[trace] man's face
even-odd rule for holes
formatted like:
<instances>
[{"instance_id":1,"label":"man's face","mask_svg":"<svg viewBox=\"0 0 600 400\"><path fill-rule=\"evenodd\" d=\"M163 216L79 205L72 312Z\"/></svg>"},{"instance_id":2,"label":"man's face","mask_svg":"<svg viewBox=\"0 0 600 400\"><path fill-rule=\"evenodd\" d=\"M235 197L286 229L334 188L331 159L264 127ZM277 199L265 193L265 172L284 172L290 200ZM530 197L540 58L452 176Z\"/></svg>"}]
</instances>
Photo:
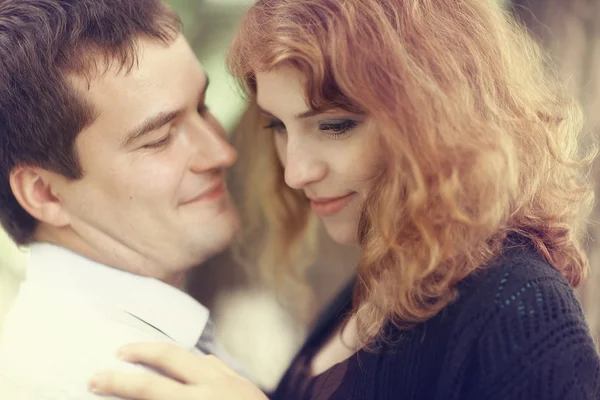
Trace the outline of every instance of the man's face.
<instances>
[{"instance_id":1,"label":"man's face","mask_svg":"<svg viewBox=\"0 0 600 400\"><path fill-rule=\"evenodd\" d=\"M114 69L92 80L91 85L79 77L73 77L74 85L97 109L97 119L78 136L75 145L83 171L83 178L75 181L61 180L56 186L56 194L69 217L69 227L102 257L101 261L132 272L164 279L200 263L228 245L238 225L238 217L224 183L223 169L232 165L238 155L227 141L225 131L205 107L205 93L208 82L206 75L184 38L180 36L169 46L141 39L139 49L139 63L128 73ZM140 263L126 263L130 259L144 260Z\"/></svg>"}]
</instances>

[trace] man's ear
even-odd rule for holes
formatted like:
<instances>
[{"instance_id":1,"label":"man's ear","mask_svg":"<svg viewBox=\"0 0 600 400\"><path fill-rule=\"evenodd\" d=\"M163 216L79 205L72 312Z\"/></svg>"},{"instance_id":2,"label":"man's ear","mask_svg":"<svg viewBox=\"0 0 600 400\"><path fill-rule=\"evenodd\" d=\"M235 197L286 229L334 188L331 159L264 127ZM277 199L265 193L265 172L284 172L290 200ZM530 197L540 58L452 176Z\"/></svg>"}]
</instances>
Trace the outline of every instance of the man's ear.
<instances>
[{"instance_id":1,"label":"man's ear","mask_svg":"<svg viewBox=\"0 0 600 400\"><path fill-rule=\"evenodd\" d=\"M43 169L38 167L24 166L17 166L11 171L10 178L10 183L13 194L21 206L33 217L42 222L58 228L69 225L69 217L56 193L56 185L60 178L58 174Z\"/></svg>"}]
</instances>

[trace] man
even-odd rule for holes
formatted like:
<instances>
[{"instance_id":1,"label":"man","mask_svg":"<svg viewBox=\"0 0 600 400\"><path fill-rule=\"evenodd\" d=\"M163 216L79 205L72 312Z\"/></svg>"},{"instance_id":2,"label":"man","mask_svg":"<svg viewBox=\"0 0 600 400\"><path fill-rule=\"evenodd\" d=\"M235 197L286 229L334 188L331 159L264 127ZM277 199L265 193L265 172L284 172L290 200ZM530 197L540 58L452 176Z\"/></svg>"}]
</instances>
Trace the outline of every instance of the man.
<instances>
[{"instance_id":1,"label":"man","mask_svg":"<svg viewBox=\"0 0 600 400\"><path fill-rule=\"evenodd\" d=\"M213 340L208 310L180 290L187 271L226 247L238 227L238 217L223 181L223 169L233 164L237 153L227 142L225 132L205 106L208 79L180 31L178 17L158 0L0 0L0 219L5 230L17 243L31 246L26 279L7 318L0 343L0 399L40 398L80 399L95 398L86 387L91 374L102 368L129 368L115 357L116 350L125 343L151 341L173 342L191 351L220 354Z\"/></svg>"}]
</instances>

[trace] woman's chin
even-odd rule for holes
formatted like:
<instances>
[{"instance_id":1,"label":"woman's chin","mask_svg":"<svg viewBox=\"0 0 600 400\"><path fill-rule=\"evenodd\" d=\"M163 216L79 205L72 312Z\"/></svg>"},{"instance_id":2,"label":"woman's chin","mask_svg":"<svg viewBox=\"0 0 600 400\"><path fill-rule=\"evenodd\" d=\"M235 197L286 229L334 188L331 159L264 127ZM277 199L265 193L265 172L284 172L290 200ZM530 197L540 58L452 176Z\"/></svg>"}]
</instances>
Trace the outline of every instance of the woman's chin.
<instances>
[{"instance_id":1,"label":"woman's chin","mask_svg":"<svg viewBox=\"0 0 600 400\"><path fill-rule=\"evenodd\" d=\"M341 245L354 246L358 245L357 227L346 226L346 224L332 224L324 223L325 229L332 240Z\"/></svg>"}]
</instances>

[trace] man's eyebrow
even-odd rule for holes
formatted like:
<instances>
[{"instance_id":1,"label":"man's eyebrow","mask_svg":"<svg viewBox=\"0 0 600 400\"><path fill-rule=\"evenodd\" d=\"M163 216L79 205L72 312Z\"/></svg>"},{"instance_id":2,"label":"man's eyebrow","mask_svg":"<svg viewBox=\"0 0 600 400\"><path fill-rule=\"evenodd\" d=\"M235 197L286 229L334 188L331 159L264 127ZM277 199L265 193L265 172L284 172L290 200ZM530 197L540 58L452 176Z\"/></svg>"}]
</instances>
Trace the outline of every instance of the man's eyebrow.
<instances>
[{"instance_id":1,"label":"man's eyebrow","mask_svg":"<svg viewBox=\"0 0 600 400\"><path fill-rule=\"evenodd\" d=\"M160 128L165 125L177 118L181 114L182 110L176 110L178 111L162 112L149 118L142 123L137 127L131 130L125 137L123 141L123 147L127 147L136 141L141 137Z\"/></svg>"},{"instance_id":2,"label":"man's eyebrow","mask_svg":"<svg viewBox=\"0 0 600 400\"><path fill-rule=\"evenodd\" d=\"M177 118L184 110L175 110L177 111L163 112L149 118L138 126L130 131L125 137L123 141L123 147L127 147L136 141L141 137L160 128ZM209 79L206 75L206 81L200 93L200 99L204 99L209 85Z\"/></svg>"}]
</instances>

